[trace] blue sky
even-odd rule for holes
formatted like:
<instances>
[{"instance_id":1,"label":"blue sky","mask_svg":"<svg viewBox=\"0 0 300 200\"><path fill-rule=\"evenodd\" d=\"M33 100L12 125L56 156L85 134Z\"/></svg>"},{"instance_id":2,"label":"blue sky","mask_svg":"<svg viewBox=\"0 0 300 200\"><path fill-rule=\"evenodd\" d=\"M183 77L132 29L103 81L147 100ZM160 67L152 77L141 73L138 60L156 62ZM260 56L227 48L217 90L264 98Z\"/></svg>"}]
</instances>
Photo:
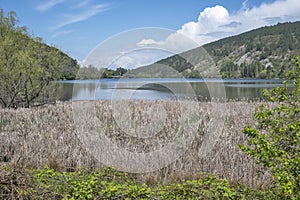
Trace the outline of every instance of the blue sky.
<instances>
[{"instance_id":1,"label":"blue sky","mask_svg":"<svg viewBox=\"0 0 300 200\"><path fill-rule=\"evenodd\" d=\"M300 5L299 0L237 0L233 1L223 0L121 0L37 0L1 0L0 5L5 12L12 11L16 11L21 24L27 26L29 32L35 36L42 37L46 43L54 45L61 49L68 54L79 61L84 60L90 51L100 43L112 36L131 29L147 27L157 27L170 29L177 33L183 34L194 40L200 45L228 36L233 35L266 25L275 24L279 22L300 20ZM139 44L149 45L149 43L158 45L163 43L162 41L158 42L148 36L148 38L144 38ZM165 37L166 41L172 38Z\"/></svg>"}]
</instances>

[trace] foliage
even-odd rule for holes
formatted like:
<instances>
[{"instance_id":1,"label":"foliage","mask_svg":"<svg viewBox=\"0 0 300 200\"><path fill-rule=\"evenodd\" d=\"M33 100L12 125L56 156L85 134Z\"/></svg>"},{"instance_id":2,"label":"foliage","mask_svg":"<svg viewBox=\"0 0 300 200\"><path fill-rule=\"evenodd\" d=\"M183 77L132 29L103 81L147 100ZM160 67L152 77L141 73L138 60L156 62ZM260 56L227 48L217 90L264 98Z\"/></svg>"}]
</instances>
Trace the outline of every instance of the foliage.
<instances>
[{"instance_id":1,"label":"foliage","mask_svg":"<svg viewBox=\"0 0 300 200\"><path fill-rule=\"evenodd\" d=\"M203 174L203 179L195 180L188 180L182 183L177 183L165 186L161 186L159 194L160 199L197 199L219 199L221 198L226 199L230 199L235 197L235 193L234 188L231 188L226 180L218 180L215 176Z\"/></svg>"},{"instance_id":2,"label":"foliage","mask_svg":"<svg viewBox=\"0 0 300 200\"><path fill-rule=\"evenodd\" d=\"M18 21L14 12L9 12L6 17L3 11L0 7L0 105L3 107L13 108L20 107L28 107L43 104L55 100L56 87L51 83L56 80L67 79L74 79L78 66L76 61L54 47L44 44L40 38L33 38L26 32L26 28L17 26Z\"/></svg>"},{"instance_id":3,"label":"foliage","mask_svg":"<svg viewBox=\"0 0 300 200\"><path fill-rule=\"evenodd\" d=\"M274 102L274 106L271 108L263 105L258 108L254 117L257 121L257 126L246 126L244 132L249 138L248 145L240 145L241 149L247 154L252 156L267 169L269 169L274 179L274 182L277 190L279 190L283 198L290 199L299 199L300 183L300 111L300 59L297 58L292 70L286 73L287 80L284 82L284 86L270 91L265 91L265 97L270 101Z\"/></svg>"},{"instance_id":4,"label":"foliage","mask_svg":"<svg viewBox=\"0 0 300 200\"><path fill-rule=\"evenodd\" d=\"M127 73L127 69L121 68L123 67L119 67L115 70L114 75L115 76L122 76Z\"/></svg>"},{"instance_id":5,"label":"foliage","mask_svg":"<svg viewBox=\"0 0 300 200\"><path fill-rule=\"evenodd\" d=\"M42 194L48 194L49 192L63 199L116 199L114 198L123 199L142 199L146 199L150 197L151 191L145 184L138 184L129 178L126 173L119 172L111 168L105 168L99 172L89 172L83 169L76 172L57 172L47 167L44 168L44 169L36 171L35 176L36 181L39 188L42 189ZM48 198L46 195L44 198Z\"/></svg>"},{"instance_id":6,"label":"foliage","mask_svg":"<svg viewBox=\"0 0 300 200\"><path fill-rule=\"evenodd\" d=\"M95 67L94 67L91 65L87 66L89 67L83 67L79 68L76 78L77 79L82 80L86 80L99 79L101 75L101 71L100 71Z\"/></svg>"},{"instance_id":7,"label":"foliage","mask_svg":"<svg viewBox=\"0 0 300 200\"><path fill-rule=\"evenodd\" d=\"M257 190L241 185L231 185L225 180L216 178L215 176L209 174L201 173L199 179L189 180L184 180L165 185L158 183L150 186L135 179L133 175L118 171L109 167L104 168L100 171L89 171L82 169L75 172L62 172L56 171L48 167L38 170L26 170L19 168L5 166L0 168L0 197L8 199L171 199L248 199L279 199L276 194L266 190Z\"/></svg>"}]
</instances>

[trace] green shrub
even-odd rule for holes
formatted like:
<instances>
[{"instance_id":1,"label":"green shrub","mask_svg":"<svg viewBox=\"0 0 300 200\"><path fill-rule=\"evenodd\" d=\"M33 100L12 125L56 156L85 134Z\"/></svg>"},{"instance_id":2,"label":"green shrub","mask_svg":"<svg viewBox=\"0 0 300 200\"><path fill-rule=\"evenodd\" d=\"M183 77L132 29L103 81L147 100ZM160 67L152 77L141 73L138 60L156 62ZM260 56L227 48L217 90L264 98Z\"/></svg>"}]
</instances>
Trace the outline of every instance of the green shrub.
<instances>
[{"instance_id":1,"label":"green shrub","mask_svg":"<svg viewBox=\"0 0 300 200\"><path fill-rule=\"evenodd\" d=\"M276 193L268 190L255 190L243 185L231 185L227 180L215 178L217 176L201 173L199 179L182 181L164 185L156 183L149 186L138 181L129 174L107 167L100 171L89 171L82 169L75 172L61 172L53 170L48 167L38 170L33 170L18 168L8 166L0 168L0 199L91 199L172 199L226 199L280 199Z\"/></svg>"},{"instance_id":2,"label":"green shrub","mask_svg":"<svg viewBox=\"0 0 300 200\"><path fill-rule=\"evenodd\" d=\"M297 57L294 68L286 74L287 79L284 83L284 87L276 88L270 91L265 91L264 96L270 101L274 102L274 106L271 108L263 105L258 108L254 117L257 122L257 126L246 126L244 132L249 138L247 145L240 145L240 147L245 153L254 157L265 169L270 171L274 181L274 189L278 191L283 199L299 199L300 183L300 111L300 61Z\"/></svg>"}]
</instances>

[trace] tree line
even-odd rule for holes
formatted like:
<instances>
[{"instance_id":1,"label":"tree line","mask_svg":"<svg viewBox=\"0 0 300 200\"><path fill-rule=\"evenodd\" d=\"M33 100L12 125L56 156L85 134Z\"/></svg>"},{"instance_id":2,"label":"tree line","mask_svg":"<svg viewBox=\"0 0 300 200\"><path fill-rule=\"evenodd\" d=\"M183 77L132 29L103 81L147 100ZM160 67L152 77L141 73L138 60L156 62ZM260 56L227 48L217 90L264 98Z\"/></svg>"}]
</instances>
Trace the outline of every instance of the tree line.
<instances>
[{"instance_id":1,"label":"tree line","mask_svg":"<svg viewBox=\"0 0 300 200\"><path fill-rule=\"evenodd\" d=\"M86 80L91 79L91 80L95 79L110 78L116 78L123 77L128 71L127 69L120 67L114 70L115 69L102 68L98 68L91 65L87 65L89 66L84 66L80 68L76 77L76 79L82 80Z\"/></svg>"}]
</instances>

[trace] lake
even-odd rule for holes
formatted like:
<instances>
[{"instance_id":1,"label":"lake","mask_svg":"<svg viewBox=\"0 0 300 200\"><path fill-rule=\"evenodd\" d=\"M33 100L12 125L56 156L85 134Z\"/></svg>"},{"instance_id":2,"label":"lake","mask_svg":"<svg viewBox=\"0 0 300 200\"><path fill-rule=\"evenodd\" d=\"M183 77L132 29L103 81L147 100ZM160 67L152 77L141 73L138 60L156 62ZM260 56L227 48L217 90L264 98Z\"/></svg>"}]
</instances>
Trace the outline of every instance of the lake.
<instances>
[{"instance_id":1,"label":"lake","mask_svg":"<svg viewBox=\"0 0 300 200\"><path fill-rule=\"evenodd\" d=\"M282 80L278 79L191 79L169 78L122 78L120 79L81 80L67 81L61 81L62 91L61 100L115 100L130 99L153 100L166 100L186 98L196 98L201 101L211 100L213 98L223 99L228 100L233 99L237 100L246 99L263 99L262 90L277 87L282 85Z\"/></svg>"}]
</instances>

